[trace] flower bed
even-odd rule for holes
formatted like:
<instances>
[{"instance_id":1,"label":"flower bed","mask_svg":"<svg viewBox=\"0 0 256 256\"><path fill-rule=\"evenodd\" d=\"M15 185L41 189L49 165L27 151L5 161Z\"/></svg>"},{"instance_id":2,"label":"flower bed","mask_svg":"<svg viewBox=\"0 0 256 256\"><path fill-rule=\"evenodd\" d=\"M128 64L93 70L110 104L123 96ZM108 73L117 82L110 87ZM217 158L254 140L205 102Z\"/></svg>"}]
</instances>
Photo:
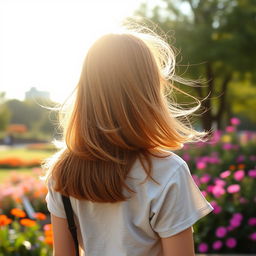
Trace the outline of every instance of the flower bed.
<instances>
[{"instance_id":1,"label":"flower bed","mask_svg":"<svg viewBox=\"0 0 256 256\"><path fill-rule=\"evenodd\" d=\"M38 212L34 215L34 219L27 218L26 213L21 209L17 208L13 208L8 215L0 215L0 256L11 256L15 255L20 256L25 255L42 256L46 256L51 255L52 251L52 247L53 241L51 224L41 224L46 219L46 215Z\"/></svg>"},{"instance_id":2,"label":"flower bed","mask_svg":"<svg viewBox=\"0 0 256 256\"><path fill-rule=\"evenodd\" d=\"M39 180L39 176L43 174L41 168L35 168L31 171L33 175L21 174L17 172L11 172L10 177L5 183L0 185L0 214L7 214L13 208L19 206L20 208L22 201L22 197L25 196L27 197L35 210L35 211L42 212L48 215L47 206L46 208L45 198L47 191L47 189L43 181Z\"/></svg>"},{"instance_id":3,"label":"flower bed","mask_svg":"<svg viewBox=\"0 0 256 256\"><path fill-rule=\"evenodd\" d=\"M236 132L237 128L238 120L233 119L232 123L227 128L225 132L219 131L215 132L212 140L207 143L188 144L181 150L177 152L189 165L192 175L195 181L204 195L214 208L214 211L199 221L194 226L194 236L196 251L199 253L231 254L240 253L256 254L256 142L256 133L248 132ZM29 199L35 211L48 214L45 201L45 197L47 192L43 182L37 178L26 175L13 174L5 184L0 185L0 214L5 215L5 230L9 229L12 230L16 224L15 220L8 224L10 213L13 208L22 208L21 199L25 194ZM36 227L26 227L29 232L42 232L38 222ZM33 172L38 174L38 177L41 173L41 168L35 168ZM46 247L45 243L38 242L39 246ZM25 233L29 239L31 233ZM6 235L4 239L9 238Z\"/></svg>"},{"instance_id":4,"label":"flower bed","mask_svg":"<svg viewBox=\"0 0 256 256\"><path fill-rule=\"evenodd\" d=\"M0 158L0 168L28 168L37 167L41 165L42 161L41 159L34 159L28 160L17 157L7 157L5 158Z\"/></svg>"},{"instance_id":5,"label":"flower bed","mask_svg":"<svg viewBox=\"0 0 256 256\"><path fill-rule=\"evenodd\" d=\"M194 227L195 232L194 235L197 251L201 253L256 253L256 152L256 133L250 132L236 132L239 119L231 119L231 125L227 127L226 132L216 131L212 140L207 143L198 143L194 145L186 145L179 153L183 159L187 162L191 170L192 176L202 192L214 208L213 212L198 222Z\"/></svg>"}]
</instances>

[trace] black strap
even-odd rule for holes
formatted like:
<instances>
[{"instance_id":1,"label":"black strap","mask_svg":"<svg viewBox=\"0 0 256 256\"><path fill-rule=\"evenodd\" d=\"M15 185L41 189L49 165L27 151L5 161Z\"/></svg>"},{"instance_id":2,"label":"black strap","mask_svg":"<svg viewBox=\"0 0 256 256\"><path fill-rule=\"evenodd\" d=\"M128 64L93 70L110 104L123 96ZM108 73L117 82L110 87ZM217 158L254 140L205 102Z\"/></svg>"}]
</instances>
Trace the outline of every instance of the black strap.
<instances>
[{"instance_id":1,"label":"black strap","mask_svg":"<svg viewBox=\"0 0 256 256\"><path fill-rule=\"evenodd\" d=\"M70 198L63 195L62 194L62 199L65 211L67 218L69 229L73 239L75 247L76 255L77 256L79 256L79 246L77 236L77 229L74 220L73 212L70 200Z\"/></svg>"}]
</instances>

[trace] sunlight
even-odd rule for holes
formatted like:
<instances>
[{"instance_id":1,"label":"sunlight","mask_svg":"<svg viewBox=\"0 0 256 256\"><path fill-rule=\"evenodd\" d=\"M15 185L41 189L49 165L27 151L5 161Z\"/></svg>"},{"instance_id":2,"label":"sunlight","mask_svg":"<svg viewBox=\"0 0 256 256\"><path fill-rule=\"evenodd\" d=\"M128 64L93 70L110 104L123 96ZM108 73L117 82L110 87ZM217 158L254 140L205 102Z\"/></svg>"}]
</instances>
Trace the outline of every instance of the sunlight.
<instances>
[{"instance_id":1,"label":"sunlight","mask_svg":"<svg viewBox=\"0 0 256 256\"><path fill-rule=\"evenodd\" d=\"M66 98L77 84L85 55L88 48L100 35L115 30L117 26L124 17L132 15L133 11L138 7L141 1L119 1L115 0L109 1L53 1L49 2L45 1L27 1L21 2L10 0L10 1L0 1L0 12L1 20L0 31L2 39L0 43L1 51L0 70L1 68L1 91L7 91L6 97L24 99L25 91L30 90L31 86L43 91L50 91L51 99L61 102Z\"/></svg>"}]
</instances>

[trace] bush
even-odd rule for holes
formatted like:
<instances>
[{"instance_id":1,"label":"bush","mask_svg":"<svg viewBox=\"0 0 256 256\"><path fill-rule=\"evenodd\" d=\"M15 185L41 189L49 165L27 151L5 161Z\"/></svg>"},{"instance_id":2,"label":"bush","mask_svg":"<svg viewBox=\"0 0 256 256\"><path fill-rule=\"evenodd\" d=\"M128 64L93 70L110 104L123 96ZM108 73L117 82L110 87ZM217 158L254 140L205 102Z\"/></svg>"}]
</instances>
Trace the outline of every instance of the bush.
<instances>
[{"instance_id":1,"label":"bush","mask_svg":"<svg viewBox=\"0 0 256 256\"><path fill-rule=\"evenodd\" d=\"M194 227L195 232L194 235L197 251L201 253L256 253L256 196L255 192L256 184L256 133L250 132L237 132L237 125L239 120L232 118L231 125L227 127L225 132L220 131L216 131L211 141L207 143L201 143L186 145L178 154L186 161L190 167L193 178L206 198L214 208L213 213L199 221Z\"/></svg>"}]
</instances>

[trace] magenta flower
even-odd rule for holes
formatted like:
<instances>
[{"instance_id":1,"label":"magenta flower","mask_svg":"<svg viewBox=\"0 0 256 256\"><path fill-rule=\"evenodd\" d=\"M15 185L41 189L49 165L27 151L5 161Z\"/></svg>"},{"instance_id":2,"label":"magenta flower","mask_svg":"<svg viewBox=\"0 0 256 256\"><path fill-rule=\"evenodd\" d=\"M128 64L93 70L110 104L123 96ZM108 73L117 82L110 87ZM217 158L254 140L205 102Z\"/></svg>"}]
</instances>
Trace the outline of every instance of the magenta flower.
<instances>
[{"instance_id":1,"label":"magenta flower","mask_svg":"<svg viewBox=\"0 0 256 256\"><path fill-rule=\"evenodd\" d=\"M239 155L236 160L238 163L241 162L245 161L245 156L243 155Z\"/></svg>"},{"instance_id":2,"label":"magenta flower","mask_svg":"<svg viewBox=\"0 0 256 256\"><path fill-rule=\"evenodd\" d=\"M250 234L249 238L254 241L256 241L256 232L255 232L251 234Z\"/></svg>"},{"instance_id":3,"label":"magenta flower","mask_svg":"<svg viewBox=\"0 0 256 256\"><path fill-rule=\"evenodd\" d=\"M238 181L240 181L244 178L245 174L244 170L237 170L234 174L234 179Z\"/></svg>"},{"instance_id":4,"label":"magenta flower","mask_svg":"<svg viewBox=\"0 0 256 256\"><path fill-rule=\"evenodd\" d=\"M205 190L204 190L202 190L201 193L202 193L205 198L208 194Z\"/></svg>"},{"instance_id":5,"label":"magenta flower","mask_svg":"<svg viewBox=\"0 0 256 256\"><path fill-rule=\"evenodd\" d=\"M251 217L250 219L249 217L248 224L248 225L252 226L256 226L256 217Z\"/></svg>"},{"instance_id":6,"label":"magenta flower","mask_svg":"<svg viewBox=\"0 0 256 256\"><path fill-rule=\"evenodd\" d=\"M205 174L200 178L200 182L203 184L207 183L211 180L211 176L209 174Z\"/></svg>"},{"instance_id":7,"label":"magenta flower","mask_svg":"<svg viewBox=\"0 0 256 256\"><path fill-rule=\"evenodd\" d=\"M214 213L217 214L221 212L222 211L222 207L218 205L216 201L211 201L211 203L210 203L214 209L213 210Z\"/></svg>"},{"instance_id":8,"label":"magenta flower","mask_svg":"<svg viewBox=\"0 0 256 256\"><path fill-rule=\"evenodd\" d=\"M206 168L206 163L201 161L199 162L197 162L196 167L198 169L202 169Z\"/></svg>"},{"instance_id":9,"label":"magenta flower","mask_svg":"<svg viewBox=\"0 0 256 256\"><path fill-rule=\"evenodd\" d=\"M208 185L206 191L210 193L212 193L213 189L215 186L213 185Z\"/></svg>"},{"instance_id":10,"label":"magenta flower","mask_svg":"<svg viewBox=\"0 0 256 256\"><path fill-rule=\"evenodd\" d=\"M236 219L240 221L242 221L243 217L244 216L240 213L234 213L232 217L232 218Z\"/></svg>"},{"instance_id":11,"label":"magenta flower","mask_svg":"<svg viewBox=\"0 0 256 256\"><path fill-rule=\"evenodd\" d=\"M221 162L220 158L217 156L212 156L208 158L208 162L213 164L217 163L217 164Z\"/></svg>"},{"instance_id":12,"label":"magenta flower","mask_svg":"<svg viewBox=\"0 0 256 256\"><path fill-rule=\"evenodd\" d=\"M231 150L233 148L232 144L228 143L224 143L222 146L223 150Z\"/></svg>"},{"instance_id":13,"label":"magenta flower","mask_svg":"<svg viewBox=\"0 0 256 256\"><path fill-rule=\"evenodd\" d=\"M184 153L182 157L186 162L190 160L191 157L190 156L188 153Z\"/></svg>"},{"instance_id":14,"label":"magenta flower","mask_svg":"<svg viewBox=\"0 0 256 256\"><path fill-rule=\"evenodd\" d=\"M214 186L212 190L212 194L213 194L215 198L219 198L220 197L224 194L225 194L225 189L221 186L219 185L215 185L217 186Z\"/></svg>"},{"instance_id":15,"label":"magenta flower","mask_svg":"<svg viewBox=\"0 0 256 256\"><path fill-rule=\"evenodd\" d=\"M226 181L223 180L218 178L215 178L214 181L215 185L220 186L222 187L226 185Z\"/></svg>"},{"instance_id":16,"label":"magenta flower","mask_svg":"<svg viewBox=\"0 0 256 256\"><path fill-rule=\"evenodd\" d=\"M237 242L236 239L231 237L232 238L228 238L226 241L226 246L230 248L232 248L236 247Z\"/></svg>"},{"instance_id":17,"label":"magenta flower","mask_svg":"<svg viewBox=\"0 0 256 256\"><path fill-rule=\"evenodd\" d=\"M234 117L230 119L231 126L232 125L239 125L240 124L240 120L238 118Z\"/></svg>"},{"instance_id":18,"label":"magenta flower","mask_svg":"<svg viewBox=\"0 0 256 256\"><path fill-rule=\"evenodd\" d=\"M204 253L208 251L208 245L205 243L200 243L198 247L198 251L201 253Z\"/></svg>"},{"instance_id":19,"label":"magenta flower","mask_svg":"<svg viewBox=\"0 0 256 256\"><path fill-rule=\"evenodd\" d=\"M191 147L187 144L184 144L183 147L184 150L186 150L190 148Z\"/></svg>"},{"instance_id":20,"label":"magenta flower","mask_svg":"<svg viewBox=\"0 0 256 256\"><path fill-rule=\"evenodd\" d=\"M230 223L231 226L235 228L240 226L241 225L241 221L238 219L232 218L229 223Z\"/></svg>"},{"instance_id":21,"label":"magenta flower","mask_svg":"<svg viewBox=\"0 0 256 256\"><path fill-rule=\"evenodd\" d=\"M235 229L236 228L232 226L228 226L227 229L227 231L231 231Z\"/></svg>"},{"instance_id":22,"label":"magenta flower","mask_svg":"<svg viewBox=\"0 0 256 256\"><path fill-rule=\"evenodd\" d=\"M235 131L235 127L233 126L227 126L225 130L226 130L226 132L230 133Z\"/></svg>"},{"instance_id":23,"label":"magenta flower","mask_svg":"<svg viewBox=\"0 0 256 256\"><path fill-rule=\"evenodd\" d=\"M230 170L227 170L223 172L220 174L220 177L224 179L225 178L226 178L231 174Z\"/></svg>"},{"instance_id":24,"label":"magenta flower","mask_svg":"<svg viewBox=\"0 0 256 256\"><path fill-rule=\"evenodd\" d=\"M221 238L226 236L227 232L227 231L226 227L222 226L221 226L217 228L215 233L216 237Z\"/></svg>"},{"instance_id":25,"label":"magenta flower","mask_svg":"<svg viewBox=\"0 0 256 256\"><path fill-rule=\"evenodd\" d=\"M215 130L213 133L213 135L211 139L212 140L208 142L211 144L215 144L220 141L222 133L223 132L219 130Z\"/></svg>"},{"instance_id":26,"label":"magenta flower","mask_svg":"<svg viewBox=\"0 0 256 256\"><path fill-rule=\"evenodd\" d=\"M218 250L221 249L221 248L223 244L221 240L218 240L214 242L212 246L212 247L214 250Z\"/></svg>"},{"instance_id":27,"label":"magenta flower","mask_svg":"<svg viewBox=\"0 0 256 256\"><path fill-rule=\"evenodd\" d=\"M238 184L234 184L227 187L227 192L232 194L235 193L239 192L240 190L240 185Z\"/></svg>"},{"instance_id":28,"label":"magenta flower","mask_svg":"<svg viewBox=\"0 0 256 256\"><path fill-rule=\"evenodd\" d=\"M253 178L256 178L256 170L249 170L248 175L249 176Z\"/></svg>"}]
</instances>

